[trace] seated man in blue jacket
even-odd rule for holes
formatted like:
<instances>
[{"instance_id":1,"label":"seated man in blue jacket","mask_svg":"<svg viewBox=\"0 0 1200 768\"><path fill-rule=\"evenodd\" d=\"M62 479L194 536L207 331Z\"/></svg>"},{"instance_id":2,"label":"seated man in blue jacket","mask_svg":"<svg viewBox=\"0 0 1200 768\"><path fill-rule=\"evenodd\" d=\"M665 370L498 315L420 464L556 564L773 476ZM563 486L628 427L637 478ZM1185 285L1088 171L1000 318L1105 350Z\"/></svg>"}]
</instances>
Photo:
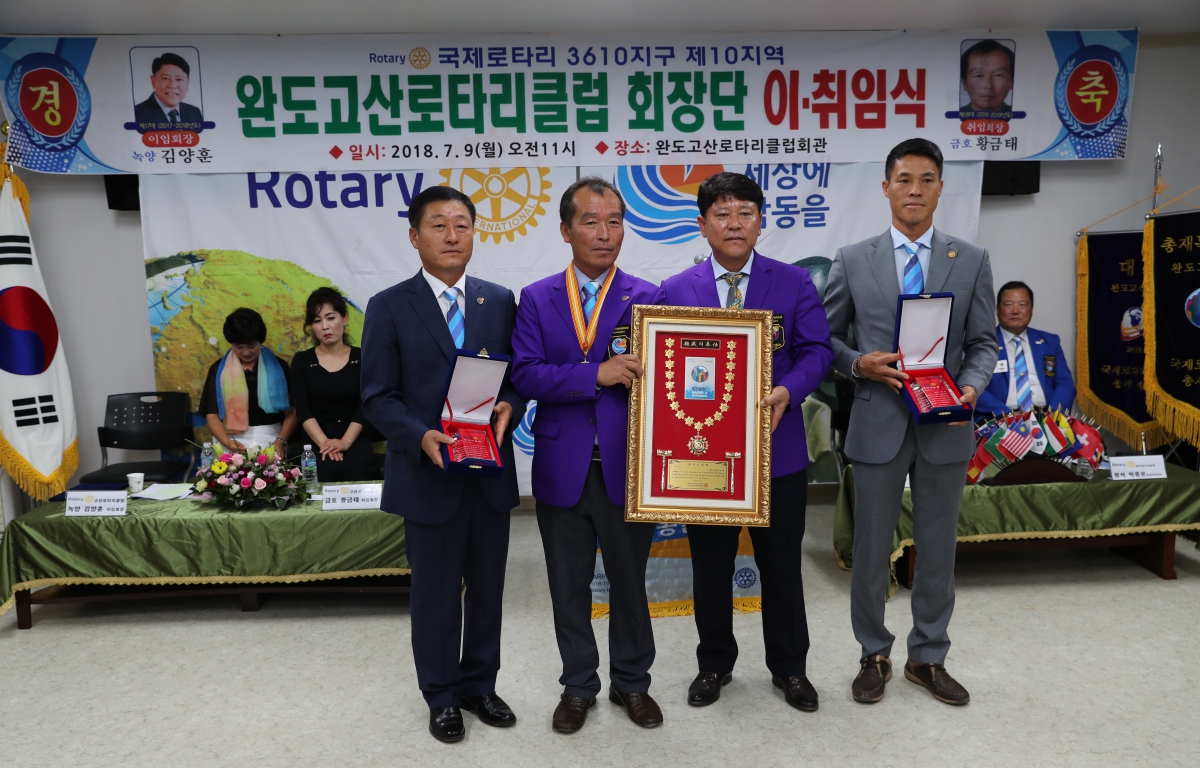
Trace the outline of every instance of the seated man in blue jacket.
<instances>
[{"instance_id":1,"label":"seated man in blue jacket","mask_svg":"<svg viewBox=\"0 0 1200 768\"><path fill-rule=\"evenodd\" d=\"M1029 327L1033 309L1033 292L1025 283L1012 280L998 290L996 339L999 347L999 357L991 382L979 396L976 411L978 417L985 417L989 414L1006 414L1015 410L1028 411L1035 406L1068 412L1075 399L1075 386L1058 336Z\"/></svg>"}]
</instances>

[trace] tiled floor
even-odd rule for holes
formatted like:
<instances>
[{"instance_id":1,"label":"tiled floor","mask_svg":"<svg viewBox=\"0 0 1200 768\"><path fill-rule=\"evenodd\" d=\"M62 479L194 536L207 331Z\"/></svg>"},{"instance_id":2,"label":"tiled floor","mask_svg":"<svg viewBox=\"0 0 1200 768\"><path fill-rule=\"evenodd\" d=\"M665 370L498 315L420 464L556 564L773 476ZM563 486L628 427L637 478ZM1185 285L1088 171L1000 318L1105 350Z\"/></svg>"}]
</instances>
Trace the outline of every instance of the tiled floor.
<instances>
[{"instance_id":1,"label":"tiled floor","mask_svg":"<svg viewBox=\"0 0 1200 768\"><path fill-rule=\"evenodd\" d=\"M170 766L281 766L572 765L1067 766L1196 765L1200 754L1200 679L1194 646L1200 635L1200 558L1190 542L1179 541L1176 582L1165 582L1108 550L960 558L949 668L972 692L971 706L951 709L897 674L882 704L856 705L848 695L858 653L848 622L848 574L837 569L831 549L832 506L810 506L805 573L812 647L808 671L822 697L820 712L805 715L786 707L763 665L759 614L735 617L743 658L719 704L705 709L688 708L684 697L694 670L695 627L690 617L654 620L658 651L652 691L666 712L663 728L642 731L603 698L579 734L560 736L550 730L559 671L541 548L532 514L515 514L506 595L504 658L498 688L520 718L512 730L489 729L468 714L468 737L458 745L441 745L426 733L427 710L415 686L406 601L387 597L288 596L270 598L259 613L240 613L234 598L80 606L34 606L34 629L18 632L11 612L0 620L0 766ZM888 606L899 657L910 618L907 591L901 590ZM603 656L607 625L596 621Z\"/></svg>"}]
</instances>

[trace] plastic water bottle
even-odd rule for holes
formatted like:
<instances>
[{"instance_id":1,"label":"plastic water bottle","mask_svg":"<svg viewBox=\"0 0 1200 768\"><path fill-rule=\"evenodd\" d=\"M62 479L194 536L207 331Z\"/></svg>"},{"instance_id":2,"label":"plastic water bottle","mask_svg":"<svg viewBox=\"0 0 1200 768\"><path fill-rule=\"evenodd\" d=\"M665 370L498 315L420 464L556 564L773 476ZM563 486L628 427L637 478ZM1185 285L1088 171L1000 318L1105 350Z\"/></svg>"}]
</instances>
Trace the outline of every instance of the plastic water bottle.
<instances>
[{"instance_id":1,"label":"plastic water bottle","mask_svg":"<svg viewBox=\"0 0 1200 768\"><path fill-rule=\"evenodd\" d=\"M309 489L310 493L316 492L318 481L316 457L311 445L307 444L303 446L303 453L301 461L301 466L304 480Z\"/></svg>"},{"instance_id":2,"label":"plastic water bottle","mask_svg":"<svg viewBox=\"0 0 1200 768\"><path fill-rule=\"evenodd\" d=\"M215 452L212 446L211 442L205 442L200 453L200 471L204 471L208 470L215 459Z\"/></svg>"}]
</instances>

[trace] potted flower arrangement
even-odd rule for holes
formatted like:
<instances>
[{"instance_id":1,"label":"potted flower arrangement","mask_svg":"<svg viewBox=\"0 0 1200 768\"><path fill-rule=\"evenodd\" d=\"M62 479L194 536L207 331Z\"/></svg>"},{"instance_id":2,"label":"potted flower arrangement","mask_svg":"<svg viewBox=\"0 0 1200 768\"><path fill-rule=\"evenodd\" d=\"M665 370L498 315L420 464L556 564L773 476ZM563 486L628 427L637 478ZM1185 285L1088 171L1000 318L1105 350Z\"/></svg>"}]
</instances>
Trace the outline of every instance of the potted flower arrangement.
<instances>
[{"instance_id":1,"label":"potted flower arrangement","mask_svg":"<svg viewBox=\"0 0 1200 768\"><path fill-rule=\"evenodd\" d=\"M264 502L283 510L289 503L302 503L308 499L308 488L299 467L289 467L270 447L264 450L241 453L223 453L206 469L198 470L193 488L193 492L205 495L223 506L241 509L256 502Z\"/></svg>"}]
</instances>

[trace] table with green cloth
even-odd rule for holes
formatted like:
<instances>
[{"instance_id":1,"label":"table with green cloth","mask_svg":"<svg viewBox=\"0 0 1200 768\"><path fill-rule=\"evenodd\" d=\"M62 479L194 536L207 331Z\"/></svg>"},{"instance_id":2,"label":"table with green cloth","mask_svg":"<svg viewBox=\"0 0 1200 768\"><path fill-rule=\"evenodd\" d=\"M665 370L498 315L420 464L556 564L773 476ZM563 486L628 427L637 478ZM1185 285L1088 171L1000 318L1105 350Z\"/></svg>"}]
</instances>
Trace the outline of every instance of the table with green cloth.
<instances>
[{"instance_id":1,"label":"table with green cloth","mask_svg":"<svg viewBox=\"0 0 1200 768\"><path fill-rule=\"evenodd\" d=\"M270 506L237 512L210 502L188 499L165 501L130 499L127 516L99 517L65 517L66 502L48 503L16 518L6 526L0 548L0 616L14 606L16 591L56 585L190 585L292 583L369 576L397 576L411 573L406 556L404 519L377 509L324 511L319 498L281 510Z\"/></svg>"},{"instance_id":2,"label":"table with green cloth","mask_svg":"<svg viewBox=\"0 0 1200 768\"><path fill-rule=\"evenodd\" d=\"M958 543L1027 539L1076 538L1114 536L1140 533L1200 530L1200 474L1174 464L1166 464L1167 479L1112 481L1104 471L1087 482L995 486L967 484L963 492L958 528ZM839 567L850 570L854 535L854 495L853 466L845 467L835 510L833 544ZM913 518L910 488L903 489L901 514L894 538L891 585L895 584L894 563L912 543Z\"/></svg>"}]
</instances>

